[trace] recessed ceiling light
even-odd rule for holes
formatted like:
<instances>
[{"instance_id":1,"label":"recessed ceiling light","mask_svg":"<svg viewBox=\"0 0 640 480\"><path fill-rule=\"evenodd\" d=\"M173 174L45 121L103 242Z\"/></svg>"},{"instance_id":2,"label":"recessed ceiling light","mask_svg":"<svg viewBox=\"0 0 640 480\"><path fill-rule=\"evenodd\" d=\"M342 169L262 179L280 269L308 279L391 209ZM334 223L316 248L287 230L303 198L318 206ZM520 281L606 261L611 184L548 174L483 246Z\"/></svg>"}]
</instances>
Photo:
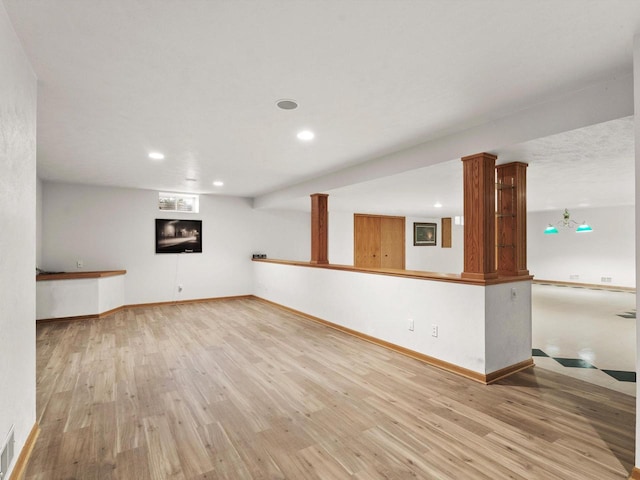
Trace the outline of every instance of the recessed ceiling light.
<instances>
[{"instance_id":1,"label":"recessed ceiling light","mask_svg":"<svg viewBox=\"0 0 640 480\"><path fill-rule=\"evenodd\" d=\"M294 100L288 99L281 99L276 102L276 104L280 109L287 110L292 110L297 108L298 107L298 103Z\"/></svg>"},{"instance_id":2,"label":"recessed ceiling light","mask_svg":"<svg viewBox=\"0 0 640 480\"><path fill-rule=\"evenodd\" d=\"M219 180L213 182L213 185L217 187L221 187L224 186L224 182Z\"/></svg>"},{"instance_id":3,"label":"recessed ceiling light","mask_svg":"<svg viewBox=\"0 0 640 480\"><path fill-rule=\"evenodd\" d=\"M157 152L152 152L148 154L149 158L156 160L161 160L165 158L164 154Z\"/></svg>"},{"instance_id":4,"label":"recessed ceiling light","mask_svg":"<svg viewBox=\"0 0 640 480\"><path fill-rule=\"evenodd\" d=\"M434 205L435 208L442 208L443 205L439 202L436 202Z\"/></svg>"},{"instance_id":5,"label":"recessed ceiling light","mask_svg":"<svg viewBox=\"0 0 640 480\"><path fill-rule=\"evenodd\" d=\"M298 133L297 136L298 139L306 141L312 140L315 136L315 135L312 131L308 130L303 130Z\"/></svg>"}]
</instances>

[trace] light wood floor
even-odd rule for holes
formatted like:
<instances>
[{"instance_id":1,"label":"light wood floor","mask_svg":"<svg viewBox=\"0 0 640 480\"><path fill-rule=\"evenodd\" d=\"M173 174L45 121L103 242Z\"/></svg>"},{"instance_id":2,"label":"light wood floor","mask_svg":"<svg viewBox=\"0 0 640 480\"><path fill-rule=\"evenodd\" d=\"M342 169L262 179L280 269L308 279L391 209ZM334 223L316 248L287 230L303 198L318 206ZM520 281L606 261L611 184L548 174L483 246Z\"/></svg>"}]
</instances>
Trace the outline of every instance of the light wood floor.
<instances>
[{"instance_id":1,"label":"light wood floor","mask_svg":"<svg viewBox=\"0 0 640 480\"><path fill-rule=\"evenodd\" d=\"M41 429L27 472L28 479L325 479L576 479L626 479L634 464L634 398L540 369L530 369L491 386L480 385L310 321L251 298L190 305L132 309L102 319L37 325L37 373L38 413Z\"/></svg>"}]
</instances>

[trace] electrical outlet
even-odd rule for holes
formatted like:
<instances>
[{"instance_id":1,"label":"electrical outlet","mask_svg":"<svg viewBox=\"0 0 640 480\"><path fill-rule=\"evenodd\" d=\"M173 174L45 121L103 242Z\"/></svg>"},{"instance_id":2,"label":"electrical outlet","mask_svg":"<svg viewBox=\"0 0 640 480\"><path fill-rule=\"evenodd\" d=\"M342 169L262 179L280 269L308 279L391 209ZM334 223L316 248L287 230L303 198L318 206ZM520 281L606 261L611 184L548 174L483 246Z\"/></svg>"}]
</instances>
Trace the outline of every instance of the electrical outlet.
<instances>
[{"instance_id":1,"label":"electrical outlet","mask_svg":"<svg viewBox=\"0 0 640 480\"><path fill-rule=\"evenodd\" d=\"M612 282L612 278L610 277L601 277L601 282L604 283L610 283Z\"/></svg>"},{"instance_id":2,"label":"electrical outlet","mask_svg":"<svg viewBox=\"0 0 640 480\"><path fill-rule=\"evenodd\" d=\"M414 321L413 319L409 319L409 322L408 327L409 331L414 331Z\"/></svg>"},{"instance_id":3,"label":"electrical outlet","mask_svg":"<svg viewBox=\"0 0 640 480\"><path fill-rule=\"evenodd\" d=\"M76 264L78 269L82 268L84 267L84 263L83 260L77 260Z\"/></svg>"},{"instance_id":4,"label":"electrical outlet","mask_svg":"<svg viewBox=\"0 0 640 480\"><path fill-rule=\"evenodd\" d=\"M436 325L432 325L431 328L431 333L432 337L438 337L438 326Z\"/></svg>"},{"instance_id":5,"label":"electrical outlet","mask_svg":"<svg viewBox=\"0 0 640 480\"><path fill-rule=\"evenodd\" d=\"M571 274L569 277L570 280L579 280L579 275L577 274Z\"/></svg>"},{"instance_id":6,"label":"electrical outlet","mask_svg":"<svg viewBox=\"0 0 640 480\"><path fill-rule=\"evenodd\" d=\"M511 297L512 301L516 299L517 295L517 291L516 288L511 288Z\"/></svg>"}]
</instances>

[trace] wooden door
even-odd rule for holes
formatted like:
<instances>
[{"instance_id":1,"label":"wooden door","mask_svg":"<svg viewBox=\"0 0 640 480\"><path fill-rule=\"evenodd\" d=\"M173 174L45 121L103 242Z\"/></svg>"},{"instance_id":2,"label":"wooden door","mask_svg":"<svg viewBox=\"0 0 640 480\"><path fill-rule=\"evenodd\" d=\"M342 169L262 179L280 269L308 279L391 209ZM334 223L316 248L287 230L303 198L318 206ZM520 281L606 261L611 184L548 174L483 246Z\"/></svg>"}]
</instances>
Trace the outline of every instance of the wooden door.
<instances>
[{"instance_id":1,"label":"wooden door","mask_svg":"<svg viewBox=\"0 0 640 480\"><path fill-rule=\"evenodd\" d=\"M354 266L364 268L382 268L405 269L405 218L373 215L354 214Z\"/></svg>"},{"instance_id":2,"label":"wooden door","mask_svg":"<svg viewBox=\"0 0 640 480\"><path fill-rule=\"evenodd\" d=\"M380 254L381 246L381 239L380 235L381 225L380 217L376 216L362 215L356 214L354 217L354 266L366 268L380 268L381 264Z\"/></svg>"},{"instance_id":3,"label":"wooden door","mask_svg":"<svg viewBox=\"0 0 640 480\"><path fill-rule=\"evenodd\" d=\"M405 269L405 217L380 217L381 221L380 235L381 241L381 268Z\"/></svg>"}]
</instances>

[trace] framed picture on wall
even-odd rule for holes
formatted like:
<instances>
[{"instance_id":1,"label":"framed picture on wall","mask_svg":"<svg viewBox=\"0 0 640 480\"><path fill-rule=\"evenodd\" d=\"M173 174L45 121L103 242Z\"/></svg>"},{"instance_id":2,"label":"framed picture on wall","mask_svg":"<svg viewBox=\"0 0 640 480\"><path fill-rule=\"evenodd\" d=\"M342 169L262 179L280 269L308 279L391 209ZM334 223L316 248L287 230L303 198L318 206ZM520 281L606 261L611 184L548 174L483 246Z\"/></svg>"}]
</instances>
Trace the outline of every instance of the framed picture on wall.
<instances>
[{"instance_id":1,"label":"framed picture on wall","mask_svg":"<svg viewBox=\"0 0 640 480\"><path fill-rule=\"evenodd\" d=\"M436 246L437 242L437 223L422 223L414 222L413 236L414 240L414 246Z\"/></svg>"},{"instance_id":2,"label":"framed picture on wall","mask_svg":"<svg viewBox=\"0 0 640 480\"><path fill-rule=\"evenodd\" d=\"M202 253L202 220L159 219L156 219L155 240L156 238L156 253Z\"/></svg>"}]
</instances>

